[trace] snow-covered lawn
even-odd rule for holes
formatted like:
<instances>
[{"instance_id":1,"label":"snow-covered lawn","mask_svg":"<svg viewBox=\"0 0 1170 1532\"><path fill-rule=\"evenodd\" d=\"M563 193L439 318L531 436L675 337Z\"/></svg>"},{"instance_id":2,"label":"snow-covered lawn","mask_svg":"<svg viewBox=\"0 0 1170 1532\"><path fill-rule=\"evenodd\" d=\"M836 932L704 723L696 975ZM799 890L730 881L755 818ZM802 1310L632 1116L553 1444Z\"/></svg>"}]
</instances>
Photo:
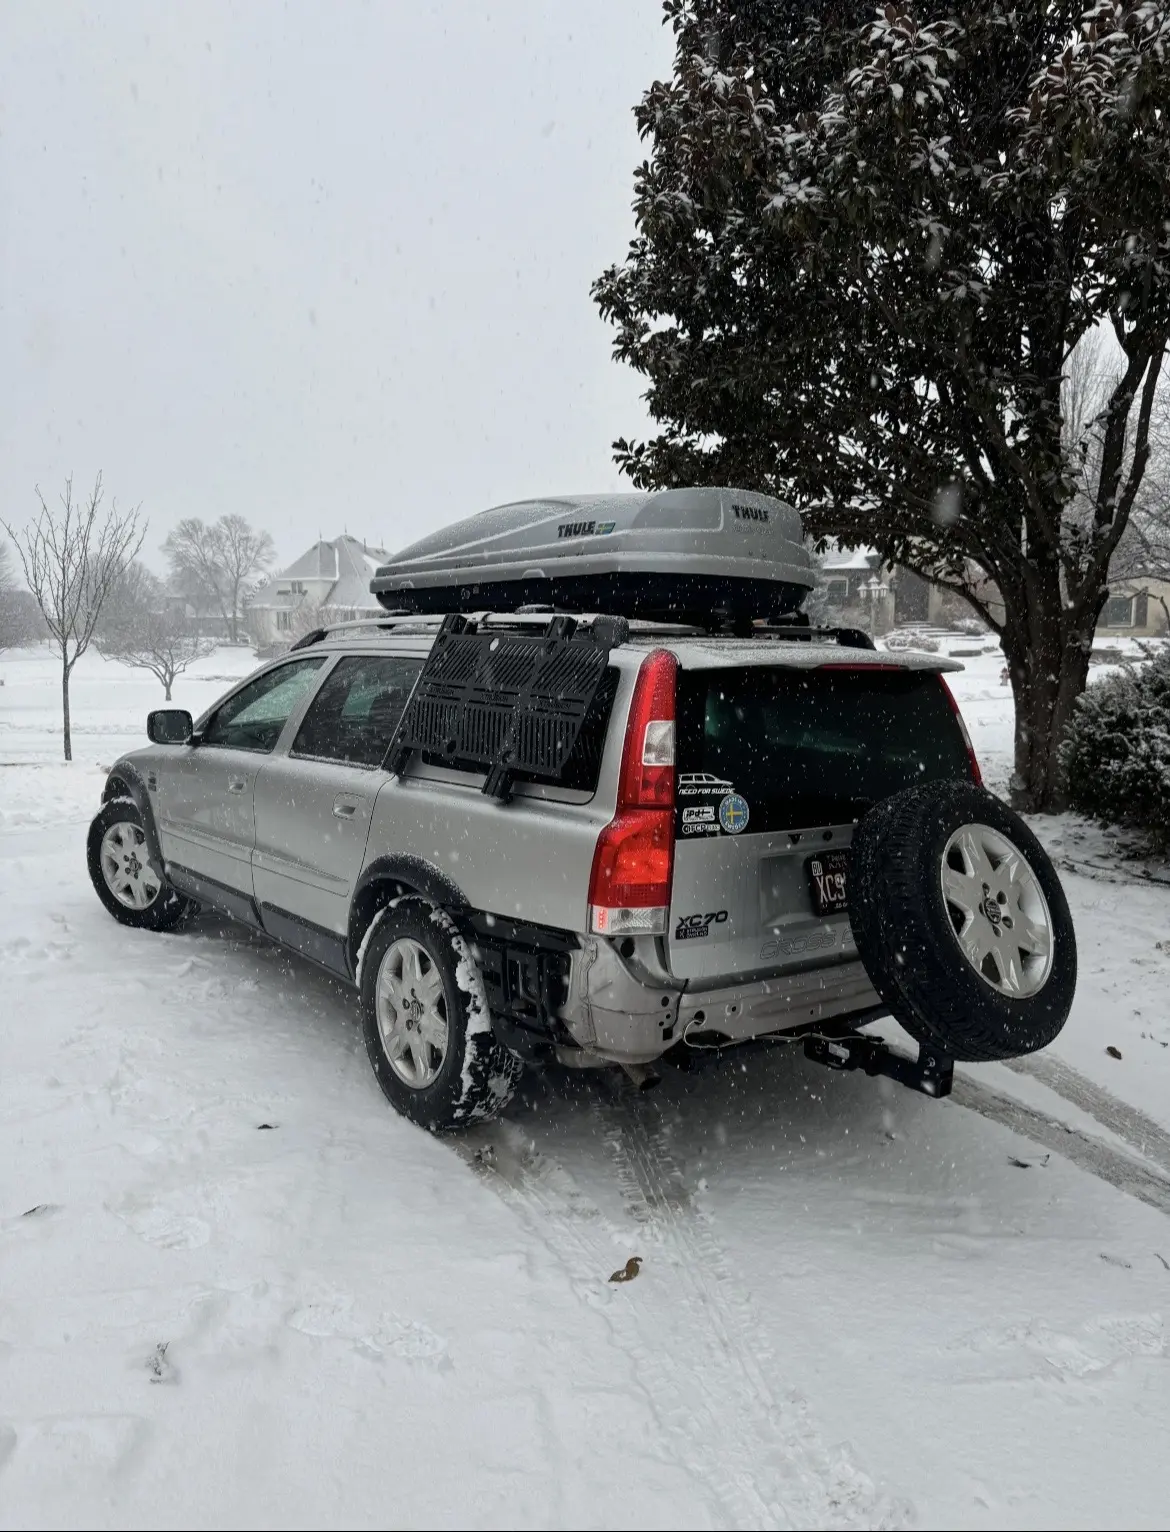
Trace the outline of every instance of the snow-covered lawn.
<instances>
[{"instance_id":1,"label":"snow-covered lawn","mask_svg":"<svg viewBox=\"0 0 1170 1532\"><path fill-rule=\"evenodd\" d=\"M647 1098L599 1077L530 1078L503 1121L454 1142L431 1139L390 1112L365 1061L350 995L308 966L210 918L168 937L126 931L108 918L87 884L83 840L108 763L142 739L142 718L162 697L153 680L88 657L75 675L75 764L59 765L57 676L45 653L0 656L0 1526L361 1526L1166 1526L1170 1513L1170 890L1110 864L1108 840L1068 817L1037 826L1062 865L1080 937L1081 979L1074 1016L1056 1046L1024 1068L969 1068L941 1104L868 1078L830 1073L777 1046L667 1077ZM1007 781L1011 711L998 652L974 658L955 686L992 786ZM253 663L246 651L221 651L178 684L174 703L199 711ZM610 1273L640 1255L638 1279L611 1285Z\"/></svg>"}]
</instances>

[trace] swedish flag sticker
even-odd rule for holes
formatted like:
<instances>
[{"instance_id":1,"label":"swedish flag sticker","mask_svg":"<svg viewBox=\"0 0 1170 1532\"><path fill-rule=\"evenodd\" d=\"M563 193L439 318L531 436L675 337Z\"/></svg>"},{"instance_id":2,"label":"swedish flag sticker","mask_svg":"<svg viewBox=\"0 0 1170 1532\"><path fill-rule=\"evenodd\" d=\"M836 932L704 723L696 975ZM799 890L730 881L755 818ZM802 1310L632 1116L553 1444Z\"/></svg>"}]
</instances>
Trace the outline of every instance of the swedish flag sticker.
<instances>
[{"instance_id":1,"label":"swedish flag sticker","mask_svg":"<svg viewBox=\"0 0 1170 1532\"><path fill-rule=\"evenodd\" d=\"M735 792L724 796L719 805L719 823L725 832L732 835L740 834L747 826L749 819L749 805L743 797Z\"/></svg>"}]
</instances>

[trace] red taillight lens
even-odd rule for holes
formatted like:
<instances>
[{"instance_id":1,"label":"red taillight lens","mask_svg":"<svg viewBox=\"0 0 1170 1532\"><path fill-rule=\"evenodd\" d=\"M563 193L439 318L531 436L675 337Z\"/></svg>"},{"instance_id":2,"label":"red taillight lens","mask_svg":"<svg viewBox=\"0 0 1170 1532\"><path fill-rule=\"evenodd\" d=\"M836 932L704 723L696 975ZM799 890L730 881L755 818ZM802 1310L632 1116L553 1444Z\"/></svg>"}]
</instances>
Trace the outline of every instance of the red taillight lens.
<instances>
[{"instance_id":1,"label":"red taillight lens","mask_svg":"<svg viewBox=\"0 0 1170 1532\"><path fill-rule=\"evenodd\" d=\"M672 809L633 810L619 813L602 832L595 852L589 894L591 929L602 935L634 932L655 933L665 929L665 916L670 900L674 827Z\"/></svg>"},{"instance_id":2,"label":"red taillight lens","mask_svg":"<svg viewBox=\"0 0 1170 1532\"><path fill-rule=\"evenodd\" d=\"M590 929L598 934L657 933L664 930L670 900L674 834L675 751L675 686L678 663L670 652L656 649L644 660L637 676L627 724L619 782L617 814L600 835L595 852L588 896Z\"/></svg>"},{"instance_id":3,"label":"red taillight lens","mask_svg":"<svg viewBox=\"0 0 1170 1532\"><path fill-rule=\"evenodd\" d=\"M971 769L972 779L976 785L983 786L982 774L969 733L955 697L944 677L940 674L938 679L958 724L966 749Z\"/></svg>"},{"instance_id":4,"label":"red taillight lens","mask_svg":"<svg viewBox=\"0 0 1170 1532\"><path fill-rule=\"evenodd\" d=\"M618 808L651 807L673 807L675 779L675 693L677 662L673 655L663 650L655 650L642 662L636 682L627 725L619 787Z\"/></svg>"}]
</instances>

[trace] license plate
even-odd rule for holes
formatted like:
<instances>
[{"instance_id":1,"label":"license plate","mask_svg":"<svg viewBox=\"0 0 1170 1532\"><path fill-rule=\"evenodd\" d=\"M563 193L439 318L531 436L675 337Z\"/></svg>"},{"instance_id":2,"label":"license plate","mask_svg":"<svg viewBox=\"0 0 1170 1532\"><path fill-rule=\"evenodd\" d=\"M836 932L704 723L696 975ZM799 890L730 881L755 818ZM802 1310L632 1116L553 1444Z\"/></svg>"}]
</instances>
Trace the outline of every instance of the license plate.
<instances>
[{"instance_id":1,"label":"license plate","mask_svg":"<svg viewBox=\"0 0 1170 1532\"><path fill-rule=\"evenodd\" d=\"M805 866L815 911L821 916L845 913L848 908L847 877L849 853L843 850L830 851L807 858Z\"/></svg>"}]
</instances>

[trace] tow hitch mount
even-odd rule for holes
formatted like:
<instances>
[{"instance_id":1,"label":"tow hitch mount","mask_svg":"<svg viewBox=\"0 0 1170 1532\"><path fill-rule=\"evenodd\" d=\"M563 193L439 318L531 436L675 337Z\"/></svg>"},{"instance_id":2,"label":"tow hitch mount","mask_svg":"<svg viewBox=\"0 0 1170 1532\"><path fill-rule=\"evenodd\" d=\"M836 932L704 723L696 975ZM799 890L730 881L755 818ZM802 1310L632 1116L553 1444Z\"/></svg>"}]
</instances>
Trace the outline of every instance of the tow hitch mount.
<instances>
[{"instance_id":1,"label":"tow hitch mount","mask_svg":"<svg viewBox=\"0 0 1170 1532\"><path fill-rule=\"evenodd\" d=\"M954 1063L952 1058L926 1044L920 1044L918 1059L912 1059L893 1050L880 1039L855 1035L838 1039L810 1036L804 1039L804 1052L809 1059L826 1067L841 1070L863 1069L867 1075L888 1077L907 1087L936 1098L950 1095L953 1083Z\"/></svg>"}]
</instances>

